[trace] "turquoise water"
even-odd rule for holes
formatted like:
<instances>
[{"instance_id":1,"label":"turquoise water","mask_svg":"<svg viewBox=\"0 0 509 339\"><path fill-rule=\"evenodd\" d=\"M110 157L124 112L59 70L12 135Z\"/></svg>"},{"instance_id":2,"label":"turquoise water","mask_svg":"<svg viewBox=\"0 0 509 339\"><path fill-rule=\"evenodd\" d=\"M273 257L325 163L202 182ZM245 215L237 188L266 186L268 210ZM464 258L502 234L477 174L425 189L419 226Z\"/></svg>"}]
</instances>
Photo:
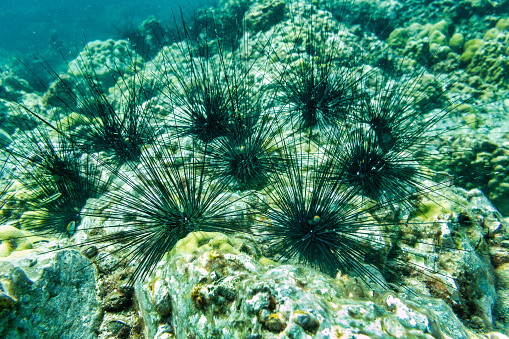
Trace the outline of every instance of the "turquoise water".
<instances>
[{"instance_id":1,"label":"turquoise water","mask_svg":"<svg viewBox=\"0 0 509 339\"><path fill-rule=\"evenodd\" d=\"M64 54L74 47L82 44L85 34L87 40L105 39L114 37L117 33L117 27L127 24L133 24L138 25L150 15L155 15L164 25L173 23L173 11L178 13L180 5L187 12L206 4L213 4L211 0L194 0L185 2L172 0L150 0L141 2L136 0L116 1L87 0L83 1L74 0L70 1L12 0L1 0L0 5L0 55L31 53L36 50L43 54L54 54L58 48L63 49Z\"/></svg>"}]
</instances>

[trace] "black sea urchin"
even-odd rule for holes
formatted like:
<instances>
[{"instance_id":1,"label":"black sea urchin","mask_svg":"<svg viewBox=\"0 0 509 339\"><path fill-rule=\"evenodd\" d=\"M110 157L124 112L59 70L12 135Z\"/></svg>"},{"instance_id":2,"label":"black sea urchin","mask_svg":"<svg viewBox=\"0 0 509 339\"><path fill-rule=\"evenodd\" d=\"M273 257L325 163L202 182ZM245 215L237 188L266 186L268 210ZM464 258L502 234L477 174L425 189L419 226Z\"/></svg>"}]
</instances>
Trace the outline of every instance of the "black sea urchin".
<instances>
[{"instance_id":1,"label":"black sea urchin","mask_svg":"<svg viewBox=\"0 0 509 339\"><path fill-rule=\"evenodd\" d=\"M211 174L215 178L227 183L232 183L234 187L242 190L251 189L260 189L267 184L272 173L282 169L285 160L282 154L280 143L277 139L277 126L265 116L259 119L259 113L243 118L239 118L231 126L227 136L217 138L210 145L210 151L208 155L210 159ZM251 111L257 111L261 107L252 107Z\"/></svg>"},{"instance_id":2,"label":"black sea urchin","mask_svg":"<svg viewBox=\"0 0 509 339\"><path fill-rule=\"evenodd\" d=\"M269 239L271 249L279 258L292 259L318 269L333 276L339 271L361 276L369 275L371 280L377 280L364 265L375 263L372 259L386 246L374 239L380 234L380 229L362 213L358 197L341 190L338 184L328 179L330 173L326 171L311 172L303 169L318 166L318 158L308 153L299 153L295 155L288 154L284 170L273 175L269 186L265 190L268 200L262 199L254 206L265 221L258 231ZM377 282L383 284L382 280Z\"/></svg>"},{"instance_id":3,"label":"black sea urchin","mask_svg":"<svg viewBox=\"0 0 509 339\"><path fill-rule=\"evenodd\" d=\"M350 67L358 61L359 55L353 51L346 52L342 43L334 33L338 34L339 28L336 22L323 11L312 7L305 9L311 13L304 17L304 23L297 27L301 30L294 39L292 47L285 53L286 57L280 57L276 52L274 56L281 64L274 73L274 80L283 95L282 102L287 106L286 113L286 119L288 123L299 129L325 128L344 121L352 108L361 97L357 89L359 80Z\"/></svg>"},{"instance_id":4,"label":"black sea urchin","mask_svg":"<svg viewBox=\"0 0 509 339\"><path fill-rule=\"evenodd\" d=\"M207 183L205 176L206 163L202 160L195 158L196 154L178 147L178 155L171 152L170 141L161 139L141 154L139 166L129 165L129 171L113 169L119 180L124 184L123 188L118 187L111 190L104 197L113 204L107 216L116 225L109 228L110 234L94 238L91 243L117 243L123 253L121 263L138 263L131 280L141 279L148 275L165 254L173 248L176 242L192 232L199 231L228 233L246 231L243 208L239 207L240 199L228 194L224 183ZM90 215L100 217L105 215L93 211Z\"/></svg>"},{"instance_id":5,"label":"black sea urchin","mask_svg":"<svg viewBox=\"0 0 509 339\"><path fill-rule=\"evenodd\" d=\"M432 128L450 112L460 104L468 102L471 98L453 99L447 97L443 89L451 85L452 80L444 76L441 82L423 70L413 74L411 78L390 76L396 74L395 70L383 72L384 76L373 70L364 78L365 84L363 97L351 111L349 121L331 132L329 136L332 147L328 153L335 160L330 164L334 169L334 179L342 182L349 190L382 204L399 202L411 207L411 197L417 195L428 195L439 194L439 189L449 183L433 184L433 172L424 167L430 160L429 143L439 135Z\"/></svg>"},{"instance_id":6,"label":"black sea urchin","mask_svg":"<svg viewBox=\"0 0 509 339\"><path fill-rule=\"evenodd\" d=\"M11 213L10 209L8 208L4 210L3 209L10 200L7 194L13 183L12 179L6 174L8 172L6 168L10 157L8 154L2 161L0 168L0 210L2 210L0 217L0 223L4 224L3 223L10 217Z\"/></svg>"},{"instance_id":7,"label":"black sea urchin","mask_svg":"<svg viewBox=\"0 0 509 339\"><path fill-rule=\"evenodd\" d=\"M45 95L45 102L64 110L63 119L68 121L59 127L68 127L60 132L68 136L83 150L88 153L100 152L105 151L112 156L116 163L120 164L127 161L137 161L142 147L153 140L156 130L149 125L153 115L152 106L148 100L152 97L153 91L137 65L137 56L131 51L125 50L128 55L127 60L114 59L114 65L100 65L108 70L108 75L99 78L94 61L88 46L69 64L69 74L58 74L46 63L47 71L51 73L55 81ZM103 91L109 83L117 85L109 96Z\"/></svg>"},{"instance_id":8,"label":"black sea urchin","mask_svg":"<svg viewBox=\"0 0 509 339\"><path fill-rule=\"evenodd\" d=\"M119 90L120 95L115 99L108 98L97 84L92 70L84 70L83 76L86 80L87 86L77 98L79 103L78 110L84 116L94 120L91 124L87 124L83 131L82 145L90 151L96 151L111 150L119 163L127 161L137 161L143 146L152 142L157 131L149 124L153 116L152 106L148 101L150 93L144 86L144 78L139 74L140 70L133 69L134 75L121 77L118 86L126 89L125 91ZM80 134L74 136L80 138Z\"/></svg>"},{"instance_id":9,"label":"black sea urchin","mask_svg":"<svg viewBox=\"0 0 509 339\"><path fill-rule=\"evenodd\" d=\"M10 212L15 215L23 214L20 219L21 226L27 229L35 231L38 235L72 235L81 222L81 210L89 198L97 198L109 188L110 179L102 181L102 172L97 162L86 154L71 140L59 133L50 133L46 126L38 125L35 129L27 130L22 119L17 119L19 130L16 135L16 141L2 151L8 154L13 167L11 175L20 185L20 189L12 199L16 204ZM33 112L28 113L28 108L18 105L18 110L34 116Z\"/></svg>"},{"instance_id":10,"label":"black sea urchin","mask_svg":"<svg viewBox=\"0 0 509 339\"><path fill-rule=\"evenodd\" d=\"M271 178L270 184L263 190L266 198L261 198L252 206L260 216L259 227L254 229L258 236L266 237L271 253L275 258L308 265L332 276L339 272L358 277L373 288L390 289L392 284L403 285L401 274L425 275L429 281L444 281L443 277L432 266L416 264L409 259L412 255L411 247L418 243L421 248L429 248L430 252L435 253L443 249L427 237L412 240L410 245L398 222L376 217L392 209L391 204L401 202L390 199L385 203L372 204L361 197L357 192L345 188L344 182L336 180L332 160L322 153L311 154L298 145L287 149L297 149L297 153L288 153L283 171L276 172ZM403 227L416 226L408 224Z\"/></svg>"},{"instance_id":11,"label":"black sea urchin","mask_svg":"<svg viewBox=\"0 0 509 339\"><path fill-rule=\"evenodd\" d=\"M171 124L179 137L189 136L207 143L219 137L227 136L230 130L236 128L236 119L245 119L242 115L256 105L257 96L252 93L253 81L251 72L256 60L250 53L235 48L240 42L232 42L225 38L217 38L211 42L207 40L207 30L215 30L215 25L204 20L204 26L195 29L203 33L194 38L184 24L182 41L178 43L172 53L161 53L161 58L155 66L164 69L165 75L163 80L166 91L163 91L171 105L175 116L174 120ZM213 17L209 20L214 22Z\"/></svg>"}]
</instances>

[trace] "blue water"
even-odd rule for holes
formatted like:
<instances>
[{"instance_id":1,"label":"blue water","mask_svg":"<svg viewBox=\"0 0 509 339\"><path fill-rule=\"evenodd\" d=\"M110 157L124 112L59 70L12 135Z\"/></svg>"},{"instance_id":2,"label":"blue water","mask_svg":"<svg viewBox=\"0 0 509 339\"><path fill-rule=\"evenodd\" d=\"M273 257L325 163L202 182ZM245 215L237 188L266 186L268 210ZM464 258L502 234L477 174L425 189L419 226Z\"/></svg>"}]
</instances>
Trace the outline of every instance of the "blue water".
<instances>
[{"instance_id":1,"label":"blue water","mask_svg":"<svg viewBox=\"0 0 509 339\"><path fill-rule=\"evenodd\" d=\"M0 59L6 60L12 57L34 52L36 50L42 54L54 54L57 50L68 51L74 47L82 46L84 40L90 41L100 39L115 38L118 33L118 27L129 23L137 26L152 14L164 24L172 25L173 19L173 12L179 12L180 5L186 13L204 5L210 6L218 2L211 0L121 0L56 0L0 0Z\"/></svg>"}]
</instances>

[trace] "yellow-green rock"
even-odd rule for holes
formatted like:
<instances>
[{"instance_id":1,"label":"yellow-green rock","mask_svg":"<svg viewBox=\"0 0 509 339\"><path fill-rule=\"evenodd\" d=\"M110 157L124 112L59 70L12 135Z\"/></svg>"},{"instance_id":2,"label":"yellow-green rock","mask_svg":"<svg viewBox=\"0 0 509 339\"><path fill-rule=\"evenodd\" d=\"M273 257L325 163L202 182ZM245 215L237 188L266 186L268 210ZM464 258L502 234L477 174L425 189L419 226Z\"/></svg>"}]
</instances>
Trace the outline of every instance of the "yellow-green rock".
<instances>
[{"instance_id":1,"label":"yellow-green rock","mask_svg":"<svg viewBox=\"0 0 509 339\"><path fill-rule=\"evenodd\" d=\"M273 265L277 265L277 263L265 257L261 257L258 262L264 266Z\"/></svg>"},{"instance_id":2,"label":"yellow-green rock","mask_svg":"<svg viewBox=\"0 0 509 339\"><path fill-rule=\"evenodd\" d=\"M449 41L449 48L450 46L452 50L456 52L460 52L463 48L464 42L464 36L460 33L455 33L451 38Z\"/></svg>"},{"instance_id":3,"label":"yellow-green rock","mask_svg":"<svg viewBox=\"0 0 509 339\"><path fill-rule=\"evenodd\" d=\"M76 128L77 126L85 124L90 124L90 120L87 117L75 112L72 112L72 113L65 117L60 120L59 125L60 126L62 130L72 130Z\"/></svg>"},{"instance_id":4,"label":"yellow-green rock","mask_svg":"<svg viewBox=\"0 0 509 339\"><path fill-rule=\"evenodd\" d=\"M423 25L421 28L421 30L416 36L417 39L421 39L427 36L429 36L430 30L432 26L432 25L428 23L428 24ZM418 27L416 26L415 26L416 28Z\"/></svg>"},{"instance_id":5,"label":"yellow-green rock","mask_svg":"<svg viewBox=\"0 0 509 339\"><path fill-rule=\"evenodd\" d=\"M495 39L500 33L500 30L497 28L492 28L486 32L483 37L484 40L486 41Z\"/></svg>"},{"instance_id":6,"label":"yellow-green rock","mask_svg":"<svg viewBox=\"0 0 509 339\"><path fill-rule=\"evenodd\" d=\"M390 34L387 40L388 43L392 46L404 47L405 46L408 39L409 39L409 35L407 30L403 28L395 28Z\"/></svg>"},{"instance_id":7,"label":"yellow-green rock","mask_svg":"<svg viewBox=\"0 0 509 339\"><path fill-rule=\"evenodd\" d=\"M235 247L235 241L226 235L218 232L203 232L192 232L184 238L178 241L171 253L171 255L192 253L199 249L203 251L211 251L215 250L224 253L228 253L239 254L239 251Z\"/></svg>"},{"instance_id":8,"label":"yellow-green rock","mask_svg":"<svg viewBox=\"0 0 509 339\"><path fill-rule=\"evenodd\" d=\"M24 233L18 229L12 226L4 225L0 227L0 238L1 242L0 247L0 257L6 257L10 255L14 251L19 251L33 248L31 244L26 238Z\"/></svg>"},{"instance_id":9,"label":"yellow-green rock","mask_svg":"<svg viewBox=\"0 0 509 339\"><path fill-rule=\"evenodd\" d=\"M430 35L430 43L433 44L443 45L446 41L447 38L446 37L441 31L437 30L434 30Z\"/></svg>"},{"instance_id":10,"label":"yellow-green rock","mask_svg":"<svg viewBox=\"0 0 509 339\"><path fill-rule=\"evenodd\" d=\"M463 121L464 121L466 125L470 126L470 127L475 129L478 128L481 122L480 120L475 113L470 113L472 114L467 114L467 115L463 117Z\"/></svg>"},{"instance_id":11,"label":"yellow-green rock","mask_svg":"<svg viewBox=\"0 0 509 339\"><path fill-rule=\"evenodd\" d=\"M433 33L438 31L445 35L447 34L449 26L449 24L447 21L443 20L440 21L432 25L429 29L429 35L431 36Z\"/></svg>"},{"instance_id":12,"label":"yellow-green rock","mask_svg":"<svg viewBox=\"0 0 509 339\"><path fill-rule=\"evenodd\" d=\"M470 63L472 59L476 52L484 46L485 42L484 40L480 39L473 39L468 41L467 41L464 46L464 51L461 55L459 60L461 64L466 65Z\"/></svg>"},{"instance_id":13,"label":"yellow-green rock","mask_svg":"<svg viewBox=\"0 0 509 339\"><path fill-rule=\"evenodd\" d=\"M508 46L509 38L509 31L501 31L496 39L489 40L482 46L482 50L478 50L471 59L468 64L461 65L466 68L466 71L472 75L471 77L479 76L483 82L488 84L491 86L483 91L483 96L490 100L489 95L495 91L504 90L508 88L509 84L509 50ZM491 93L487 93L489 89Z\"/></svg>"},{"instance_id":14,"label":"yellow-green rock","mask_svg":"<svg viewBox=\"0 0 509 339\"><path fill-rule=\"evenodd\" d=\"M509 30L509 17L507 18L503 18L498 21L495 27L500 30Z\"/></svg>"},{"instance_id":15,"label":"yellow-green rock","mask_svg":"<svg viewBox=\"0 0 509 339\"><path fill-rule=\"evenodd\" d=\"M477 111L473 105L464 103L462 104L461 104L456 107L456 111L457 111L463 116L470 114L475 114Z\"/></svg>"}]
</instances>

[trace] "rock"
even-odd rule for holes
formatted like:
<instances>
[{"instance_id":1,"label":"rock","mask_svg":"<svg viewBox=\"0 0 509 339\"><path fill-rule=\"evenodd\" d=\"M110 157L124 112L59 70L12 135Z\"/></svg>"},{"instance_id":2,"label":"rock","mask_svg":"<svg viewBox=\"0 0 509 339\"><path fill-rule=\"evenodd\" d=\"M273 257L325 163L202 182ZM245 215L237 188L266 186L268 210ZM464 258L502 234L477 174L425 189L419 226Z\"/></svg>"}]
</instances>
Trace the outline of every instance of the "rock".
<instances>
[{"instance_id":1,"label":"rock","mask_svg":"<svg viewBox=\"0 0 509 339\"><path fill-rule=\"evenodd\" d=\"M110 332L118 338L120 339L124 338L128 338L131 330L130 326L124 322L119 320L113 320L115 321L110 321L108 324L108 331Z\"/></svg>"},{"instance_id":2,"label":"rock","mask_svg":"<svg viewBox=\"0 0 509 339\"><path fill-rule=\"evenodd\" d=\"M26 80L22 79L15 75L0 75L0 98L10 101L15 101L19 100L21 96L21 92L29 92L33 91L30 85Z\"/></svg>"},{"instance_id":3,"label":"rock","mask_svg":"<svg viewBox=\"0 0 509 339\"><path fill-rule=\"evenodd\" d=\"M119 312L126 309L130 307L132 303L132 291L127 290L118 288L114 290L106 296L102 303L102 307L105 311L112 312Z\"/></svg>"},{"instance_id":4,"label":"rock","mask_svg":"<svg viewBox=\"0 0 509 339\"><path fill-rule=\"evenodd\" d=\"M112 254L105 251L101 251L96 256L94 261L100 271L104 273L111 273L114 269L118 268L119 262L119 260L114 256Z\"/></svg>"},{"instance_id":5,"label":"rock","mask_svg":"<svg viewBox=\"0 0 509 339\"><path fill-rule=\"evenodd\" d=\"M509 18L501 18L497 23L495 27L500 30L509 30Z\"/></svg>"},{"instance_id":6,"label":"rock","mask_svg":"<svg viewBox=\"0 0 509 339\"><path fill-rule=\"evenodd\" d=\"M159 278L154 284L154 289L155 293L153 296L153 302L155 311L162 316L166 316L171 314L172 309L170 293L170 289L164 281Z\"/></svg>"},{"instance_id":7,"label":"rock","mask_svg":"<svg viewBox=\"0 0 509 339\"><path fill-rule=\"evenodd\" d=\"M87 246L82 252L83 255L90 259L91 258L95 256L98 252L98 250L96 246L94 245L89 245L91 246Z\"/></svg>"},{"instance_id":8,"label":"rock","mask_svg":"<svg viewBox=\"0 0 509 339\"><path fill-rule=\"evenodd\" d=\"M6 257L10 255L14 251L20 251L27 250L32 248L32 244L22 231L12 226L4 225L0 227L0 257Z\"/></svg>"},{"instance_id":9,"label":"rock","mask_svg":"<svg viewBox=\"0 0 509 339\"><path fill-rule=\"evenodd\" d=\"M447 38L441 31L437 30L432 33L431 33L429 37L430 41L430 44L442 45L447 42Z\"/></svg>"},{"instance_id":10,"label":"rock","mask_svg":"<svg viewBox=\"0 0 509 339\"><path fill-rule=\"evenodd\" d=\"M44 94L42 98L42 102L44 106L50 107L54 107L73 108L77 105L76 98L72 91L74 87L73 79L69 75L65 74L60 74L58 79L53 82Z\"/></svg>"},{"instance_id":11,"label":"rock","mask_svg":"<svg viewBox=\"0 0 509 339\"><path fill-rule=\"evenodd\" d=\"M509 48L507 47L509 43L509 31L502 31L495 36L491 35L489 41L482 43L477 39L469 46L470 50L468 58L468 62L465 63L467 72L472 75L477 75L486 83L496 87L498 90L502 89L509 90ZM467 50L468 41L465 45L465 52L461 55L460 62Z\"/></svg>"},{"instance_id":12,"label":"rock","mask_svg":"<svg viewBox=\"0 0 509 339\"><path fill-rule=\"evenodd\" d=\"M155 56L162 46L168 39L169 35L164 25L153 16L149 16L136 28L134 36L129 37L132 44L137 53L147 60Z\"/></svg>"},{"instance_id":13,"label":"rock","mask_svg":"<svg viewBox=\"0 0 509 339\"><path fill-rule=\"evenodd\" d=\"M141 67L143 60L137 53L131 50L129 42L122 40L117 41L110 39L105 41L93 41L88 43L82 52L73 60L69 64L69 68L68 72L75 82L83 81L89 72L93 69L93 80L98 82L105 93L108 93L108 89L113 86L120 75L127 76L134 73L135 65Z\"/></svg>"},{"instance_id":14,"label":"rock","mask_svg":"<svg viewBox=\"0 0 509 339\"><path fill-rule=\"evenodd\" d=\"M100 311L95 292L95 270L89 261L78 252L73 250L63 250L56 252L36 255L36 263L30 266L28 258L35 258L33 256L0 262L0 282L4 289L8 285L8 292L4 291L4 295L1 304L6 305L5 293L9 294L16 307L5 307L0 320L0 338L72 338L89 339L96 338L96 329L95 316Z\"/></svg>"},{"instance_id":15,"label":"rock","mask_svg":"<svg viewBox=\"0 0 509 339\"><path fill-rule=\"evenodd\" d=\"M484 34L483 39L483 40L487 41L495 39L500 33L500 30L497 28L491 28Z\"/></svg>"},{"instance_id":16,"label":"rock","mask_svg":"<svg viewBox=\"0 0 509 339\"><path fill-rule=\"evenodd\" d=\"M293 321L297 324L301 326L306 333L312 335L316 334L320 326L320 322L317 317L310 313L305 311L295 311Z\"/></svg>"},{"instance_id":17,"label":"rock","mask_svg":"<svg viewBox=\"0 0 509 339\"><path fill-rule=\"evenodd\" d=\"M437 140L440 157L435 159L430 163L430 167L438 171L444 171L450 173L455 178L455 184L468 190L476 188L481 190L485 193L496 208L504 215L509 214L509 200L505 197L509 196L509 188L507 184L507 178L509 174L509 150L500 142L494 142L482 135L473 139L471 135L465 135L460 133L443 140ZM473 124L478 124L482 121L476 113L469 114L464 110L464 121Z\"/></svg>"},{"instance_id":18,"label":"rock","mask_svg":"<svg viewBox=\"0 0 509 339\"><path fill-rule=\"evenodd\" d=\"M462 51L463 50L464 42L464 36L460 33L454 33L450 39L449 42L449 48L450 46L452 50L458 53Z\"/></svg>"},{"instance_id":19,"label":"rock","mask_svg":"<svg viewBox=\"0 0 509 339\"><path fill-rule=\"evenodd\" d=\"M477 51L478 51L483 47L485 43L484 40L480 39L474 39L467 41L464 46L464 51L461 55L459 60L462 65L469 65Z\"/></svg>"},{"instance_id":20,"label":"rock","mask_svg":"<svg viewBox=\"0 0 509 339\"><path fill-rule=\"evenodd\" d=\"M265 31L267 30L278 22L283 19L284 15L285 7L285 2L281 0L272 0L270 1L265 1L261 3L257 3L251 6L249 11L245 15L245 21L247 26L250 30L257 31Z\"/></svg>"},{"instance_id":21,"label":"rock","mask_svg":"<svg viewBox=\"0 0 509 339\"><path fill-rule=\"evenodd\" d=\"M140 299L140 309L146 322L146 335L151 338L157 333L162 338L162 330L159 325L160 313L156 312L153 300L160 299L157 295L169 295L171 302L171 318L176 337L210 338L214 336L225 338L302 338L311 335L315 338L328 338L331 333L348 336L360 331L369 336L391 336L406 338L419 333L427 333L428 337L447 336L454 338L466 338L475 337L461 323L447 304L440 299L389 292L382 294L371 292L362 282L344 277L333 279L306 267L286 265L263 265L245 253L229 250L211 250L207 243L203 243L187 252L181 250L160 264L148 282L136 284L136 295L149 295ZM212 271L221 272L221 279L217 281L210 278ZM189 244L194 242L184 238L181 243ZM234 243L234 239L228 240L223 237L224 242ZM171 289L165 288L166 284L171 285Z\"/></svg>"}]
</instances>

